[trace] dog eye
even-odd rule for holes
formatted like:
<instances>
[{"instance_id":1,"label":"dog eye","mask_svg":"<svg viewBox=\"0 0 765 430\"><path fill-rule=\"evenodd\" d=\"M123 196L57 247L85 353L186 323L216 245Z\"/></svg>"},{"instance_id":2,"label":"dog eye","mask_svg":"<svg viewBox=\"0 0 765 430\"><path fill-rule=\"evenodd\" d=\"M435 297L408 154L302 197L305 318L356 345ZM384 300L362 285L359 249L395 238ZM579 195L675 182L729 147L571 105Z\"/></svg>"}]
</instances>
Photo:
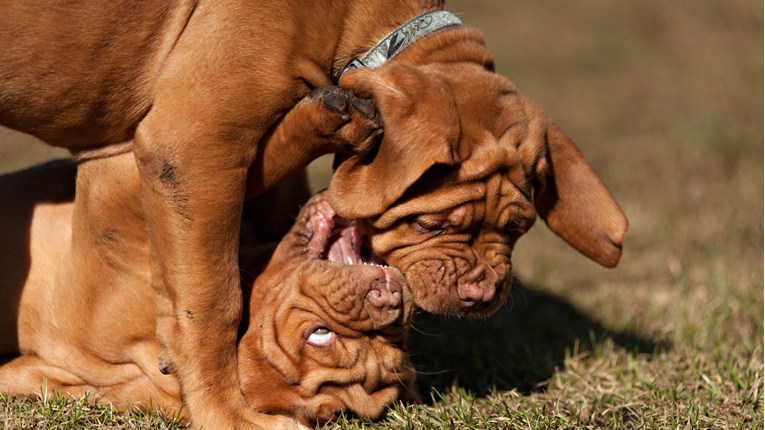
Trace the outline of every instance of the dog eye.
<instances>
[{"instance_id":1,"label":"dog eye","mask_svg":"<svg viewBox=\"0 0 765 430\"><path fill-rule=\"evenodd\" d=\"M410 224L412 225L414 229L422 233L440 234L445 232L448 227L448 222L427 217L422 216L418 216L413 219Z\"/></svg>"},{"instance_id":2,"label":"dog eye","mask_svg":"<svg viewBox=\"0 0 765 430\"><path fill-rule=\"evenodd\" d=\"M322 346L326 345L334 339L334 333L326 327L321 327L316 329L311 333L307 339L308 343L315 346Z\"/></svg>"},{"instance_id":3,"label":"dog eye","mask_svg":"<svg viewBox=\"0 0 765 430\"><path fill-rule=\"evenodd\" d=\"M513 235L520 236L527 232L533 225L536 218L534 217L517 216L510 220L505 227L505 231Z\"/></svg>"}]
</instances>

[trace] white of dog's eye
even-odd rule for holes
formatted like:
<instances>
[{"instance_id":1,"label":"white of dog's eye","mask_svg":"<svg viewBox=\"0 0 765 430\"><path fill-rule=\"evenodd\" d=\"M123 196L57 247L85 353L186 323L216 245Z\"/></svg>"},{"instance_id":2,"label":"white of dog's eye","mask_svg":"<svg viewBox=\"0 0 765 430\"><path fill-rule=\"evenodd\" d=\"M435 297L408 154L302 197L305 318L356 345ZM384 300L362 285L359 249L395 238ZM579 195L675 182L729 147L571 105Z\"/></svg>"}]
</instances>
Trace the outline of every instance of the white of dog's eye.
<instances>
[{"instance_id":1,"label":"white of dog's eye","mask_svg":"<svg viewBox=\"0 0 765 430\"><path fill-rule=\"evenodd\" d=\"M328 344L333 338L334 334L332 331L325 327L321 327L313 331L308 337L307 342L315 346L320 346Z\"/></svg>"}]
</instances>

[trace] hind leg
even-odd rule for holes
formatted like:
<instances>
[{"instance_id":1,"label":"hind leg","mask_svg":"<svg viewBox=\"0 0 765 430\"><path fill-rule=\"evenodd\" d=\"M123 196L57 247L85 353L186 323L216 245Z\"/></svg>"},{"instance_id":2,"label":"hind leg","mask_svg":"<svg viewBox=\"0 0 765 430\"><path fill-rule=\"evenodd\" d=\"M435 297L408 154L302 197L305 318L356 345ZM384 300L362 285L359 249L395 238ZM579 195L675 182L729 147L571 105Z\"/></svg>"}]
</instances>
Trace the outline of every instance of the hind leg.
<instances>
[{"instance_id":1,"label":"hind leg","mask_svg":"<svg viewBox=\"0 0 765 430\"><path fill-rule=\"evenodd\" d=\"M158 410L168 417L178 416L185 418L182 408L177 383L172 376L165 376L172 379L162 386L156 384L145 374L111 386L97 387L90 385L84 380L61 367L49 364L39 356L18 356L0 367L0 393L18 397L37 398L41 396L48 396L58 392L74 397L80 397L89 392L96 403L111 404L119 409L137 408L144 410Z\"/></svg>"},{"instance_id":2,"label":"hind leg","mask_svg":"<svg viewBox=\"0 0 765 430\"><path fill-rule=\"evenodd\" d=\"M73 374L59 367L50 365L38 356L18 356L0 367L0 392L14 396L26 396L47 395L57 390L68 392L67 387L85 386L85 381Z\"/></svg>"},{"instance_id":3,"label":"hind leg","mask_svg":"<svg viewBox=\"0 0 765 430\"><path fill-rule=\"evenodd\" d=\"M177 381L173 376L163 374L163 378L171 378L173 383L168 386L161 387L144 374L138 377L113 386L100 388L95 397L95 401L102 404L110 404L119 409L126 409L135 408L146 411L153 410L160 412L166 417L170 418L177 417L184 421L188 418L185 410L182 406Z\"/></svg>"}]
</instances>

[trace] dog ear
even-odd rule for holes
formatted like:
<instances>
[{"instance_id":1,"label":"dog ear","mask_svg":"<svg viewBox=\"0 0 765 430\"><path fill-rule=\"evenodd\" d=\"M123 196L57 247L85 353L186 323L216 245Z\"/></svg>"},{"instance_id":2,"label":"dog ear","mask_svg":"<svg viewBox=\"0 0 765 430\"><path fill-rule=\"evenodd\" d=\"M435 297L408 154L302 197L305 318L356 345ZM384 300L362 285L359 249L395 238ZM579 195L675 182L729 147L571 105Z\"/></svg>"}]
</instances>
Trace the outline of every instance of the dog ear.
<instances>
[{"instance_id":1,"label":"dog ear","mask_svg":"<svg viewBox=\"0 0 765 430\"><path fill-rule=\"evenodd\" d=\"M546 163L540 163L538 177L541 186L535 193L535 208L551 230L580 252L602 265L608 267L614 267L620 259L623 241L628 229L628 220L601 180L569 137L564 134L557 125L549 121L546 131L547 156Z\"/></svg>"},{"instance_id":2,"label":"dog ear","mask_svg":"<svg viewBox=\"0 0 765 430\"><path fill-rule=\"evenodd\" d=\"M432 78L410 65L390 63L385 66L374 70L360 69L349 72L342 78L341 85L352 90L358 96L372 99L383 119L384 134L380 144L369 153L352 155L343 161L336 170L329 185L329 199L334 209L340 216L348 218L363 218L379 215L406 192L427 170L438 164L453 165L458 163L459 119L452 94L442 80Z\"/></svg>"},{"instance_id":3,"label":"dog ear","mask_svg":"<svg viewBox=\"0 0 765 430\"><path fill-rule=\"evenodd\" d=\"M437 164L454 164L448 152L444 150L443 145L432 142L417 144L416 142L393 139L383 139L377 150L372 153L352 156L340 164L334 173L328 189L330 202L337 214L347 219L368 218L381 214L400 197L430 168Z\"/></svg>"},{"instance_id":4,"label":"dog ear","mask_svg":"<svg viewBox=\"0 0 765 430\"><path fill-rule=\"evenodd\" d=\"M443 0L420 0L420 8L423 10L429 10L444 9L445 7L445 1Z\"/></svg>"}]
</instances>

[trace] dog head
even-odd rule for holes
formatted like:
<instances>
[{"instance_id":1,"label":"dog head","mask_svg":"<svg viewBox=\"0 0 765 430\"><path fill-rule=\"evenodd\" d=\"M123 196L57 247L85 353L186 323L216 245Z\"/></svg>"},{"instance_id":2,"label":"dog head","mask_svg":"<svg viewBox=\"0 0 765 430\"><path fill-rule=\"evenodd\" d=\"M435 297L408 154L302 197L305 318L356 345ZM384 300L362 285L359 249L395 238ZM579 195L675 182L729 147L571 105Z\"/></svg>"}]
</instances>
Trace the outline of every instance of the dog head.
<instances>
[{"instance_id":1,"label":"dog head","mask_svg":"<svg viewBox=\"0 0 765 430\"><path fill-rule=\"evenodd\" d=\"M356 222L347 222L336 217L324 195L317 195L304 207L292 229L278 246L269 264L255 282L250 299L250 316L247 329L239 345L240 372L245 399L256 410L292 416L309 425L330 419L341 410L349 410L361 417L376 419L389 404L402 397L413 396L414 370L404 351L405 331L412 308L412 302L403 277L397 269L373 264L361 264L361 238Z\"/></svg>"},{"instance_id":2,"label":"dog head","mask_svg":"<svg viewBox=\"0 0 765 430\"><path fill-rule=\"evenodd\" d=\"M376 70L359 69L346 73L339 82L361 96L373 99L384 120L385 136L374 152L346 157L336 171L329 188L330 200L337 213L348 219L361 219L373 254L404 273L417 305L431 312L482 316L490 314L505 302L511 282L511 255L515 241L533 225L538 214L550 229L582 253L608 268L617 264L628 223L624 214L576 146L540 108L518 93L510 81L492 72L492 60L478 32L457 28L422 39Z\"/></svg>"}]
</instances>

